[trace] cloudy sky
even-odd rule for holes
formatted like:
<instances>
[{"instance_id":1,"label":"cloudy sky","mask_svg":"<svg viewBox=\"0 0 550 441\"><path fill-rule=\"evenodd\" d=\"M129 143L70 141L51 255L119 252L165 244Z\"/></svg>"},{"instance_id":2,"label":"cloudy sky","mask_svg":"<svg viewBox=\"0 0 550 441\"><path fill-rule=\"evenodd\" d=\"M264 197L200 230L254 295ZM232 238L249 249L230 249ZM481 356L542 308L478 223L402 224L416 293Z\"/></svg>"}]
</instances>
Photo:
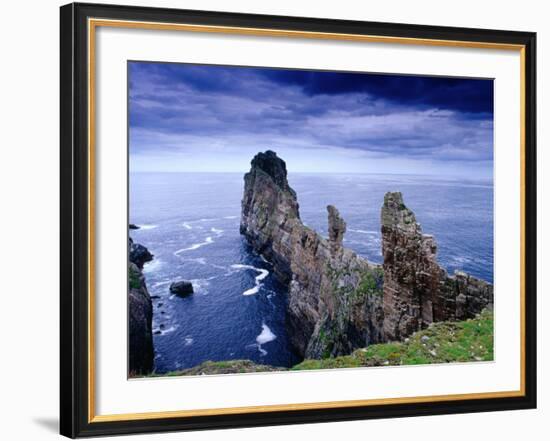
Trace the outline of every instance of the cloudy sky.
<instances>
[{"instance_id":1,"label":"cloudy sky","mask_svg":"<svg viewBox=\"0 0 550 441\"><path fill-rule=\"evenodd\" d=\"M390 173L430 174L485 178L492 176L493 156L493 81L488 80L389 75L159 63L129 62L130 171L187 171L246 172L254 153L268 149L274 150L286 161L290 172Z\"/></svg>"}]
</instances>

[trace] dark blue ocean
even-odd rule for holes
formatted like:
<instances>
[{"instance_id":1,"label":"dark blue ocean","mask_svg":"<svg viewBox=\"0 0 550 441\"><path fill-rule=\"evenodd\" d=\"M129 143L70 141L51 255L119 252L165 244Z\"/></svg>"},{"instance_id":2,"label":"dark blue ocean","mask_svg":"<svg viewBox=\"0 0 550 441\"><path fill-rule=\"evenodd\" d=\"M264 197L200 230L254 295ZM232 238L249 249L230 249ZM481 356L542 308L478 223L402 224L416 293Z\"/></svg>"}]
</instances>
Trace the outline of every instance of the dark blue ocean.
<instances>
[{"instance_id":1,"label":"dark blue ocean","mask_svg":"<svg viewBox=\"0 0 550 441\"><path fill-rule=\"evenodd\" d=\"M285 329L286 290L274 279L271 266L249 248L239 233L240 206L243 189L243 174L197 173L135 173L130 175L130 222L141 226L140 230L130 230L131 238L149 248L155 260L145 265L144 271L151 296L155 296L153 321L156 371L160 373L194 366L208 360L249 359L259 363L281 366L291 366L300 360L291 351ZM380 208L386 191L402 191L406 206L413 210L425 233L434 235L439 248L439 262L451 273L458 269L488 281L493 282L493 187L491 181L471 181L419 176L383 175L289 174L289 183L297 191L302 221L325 236L327 231L326 205L334 204L347 222L345 245L373 262L381 263ZM186 298L174 297L168 290L170 283L182 279L192 281L196 293Z\"/></svg>"}]
</instances>

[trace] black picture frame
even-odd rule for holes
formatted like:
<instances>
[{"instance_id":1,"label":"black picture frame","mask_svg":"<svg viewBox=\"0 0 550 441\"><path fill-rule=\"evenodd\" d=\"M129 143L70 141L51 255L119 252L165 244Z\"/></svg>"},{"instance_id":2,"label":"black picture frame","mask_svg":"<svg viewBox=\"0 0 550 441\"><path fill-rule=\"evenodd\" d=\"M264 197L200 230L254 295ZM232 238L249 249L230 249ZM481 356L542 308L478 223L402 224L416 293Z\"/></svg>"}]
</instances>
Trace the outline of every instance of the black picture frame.
<instances>
[{"instance_id":1,"label":"black picture frame","mask_svg":"<svg viewBox=\"0 0 550 441\"><path fill-rule=\"evenodd\" d=\"M108 5L74 3L60 7L60 226L60 246L60 433L71 438L87 436L243 427L367 419L536 408L536 124L536 33L525 32L321 19ZM368 35L444 41L475 42L522 46L524 60L524 239L525 243L524 262L524 395L518 396L345 407L273 411L216 415L106 421L94 420L89 405L89 367L88 236L88 177L88 45L87 22L88 18L237 27L339 34Z\"/></svg>"}]
</instances>

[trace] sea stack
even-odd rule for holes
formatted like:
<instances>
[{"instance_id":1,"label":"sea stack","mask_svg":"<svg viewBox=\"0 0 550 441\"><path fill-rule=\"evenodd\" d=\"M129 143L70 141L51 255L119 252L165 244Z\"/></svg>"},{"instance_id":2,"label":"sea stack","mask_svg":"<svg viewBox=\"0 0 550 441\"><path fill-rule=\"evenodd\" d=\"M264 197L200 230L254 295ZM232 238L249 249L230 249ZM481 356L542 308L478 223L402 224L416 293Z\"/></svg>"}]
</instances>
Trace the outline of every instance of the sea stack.
<instances>
[{"instance_id":1,"label":"sea stack","mask_svg":"<svg viewBox=\"0 0 550 441\"><path fill-rule=\"evenodd\" d=\"M152 256L144 246L134 243L130 237L129 242L130 248L128 273L129 279L128 299L129 313L129 372L130 376L146 375L152 372L154 368L154 353L152 333L152 320L153 310L151 298L147 289L145 278L142 271L143 265L146 261L152 260ZM132 253L132 249L140 251Z\"/></svg>"},{"instance_id":2,"label":"sea stack","mask_svg":"<svg viewBox=\"0 0 550 441\"><path fill-rule=\"evenodd\" d=\"M287 322L291 342L300 355L309 358L318 358L348 354L354 349L381 341L382 313L381 268L370 264L342 245L346 225L335 207L328 206L329 240L301 223L296 192L288 185L286 163L271 150L264 153L258 153L251 162L251 170L244 176L245 183L240 230L254 249L272 263L277 278L289 287Z\"/></svg>"}]
</instances>

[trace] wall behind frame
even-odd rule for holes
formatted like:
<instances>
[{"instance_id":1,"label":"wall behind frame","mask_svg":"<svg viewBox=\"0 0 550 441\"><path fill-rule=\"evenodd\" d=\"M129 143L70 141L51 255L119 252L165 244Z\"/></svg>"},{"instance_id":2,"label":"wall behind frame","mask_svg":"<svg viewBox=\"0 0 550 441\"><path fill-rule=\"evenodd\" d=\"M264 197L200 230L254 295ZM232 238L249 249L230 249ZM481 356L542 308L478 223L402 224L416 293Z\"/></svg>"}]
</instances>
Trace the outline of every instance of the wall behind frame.
<instances>
[{"instance_id":1,"label":"wall behind frame","mask_svg":"<svg viewBox=\"0 0 550 441\"><path fill-rule=\"evenodd\" d=\"M0 70L1 121L0 140L1 249L0 258L3 311L0 327L2 335L2 362L0 366L0 409L4 416L0 431L3 438L12 440L37 439L42 440L57 439L58 389L58 208L58 63L58 7L66 2L53 0L30 0L25 2L10 2L4 5L1 35L2 66ZM543 174L545 169L550 169L550 156L544 149L550 142L550 133L541 122L550 120L550 93L544 81L550 76L550 58L545 55L550 49L550 12L544 2L533 0L515 1L463 0L459 3L427 0L380 2L358 2L351 0L332 2L298 2L290 0L267 0L263 2L248 0L140 0L95 1L105 3L287 15L532 31L538 31L538 180L538 224L542 226L550 221L550 205L543 202L543 195L550 194L549 181ZM548 280L544 280L544 270L549 264L550 237L542 227L538 231L539 353L539 410L522 411L307 425L179 434L128 436L125 440L209 440L223 437L229 441L300 439L328 440L360 436L375 439L445 440L485 439L516 440L531 435L536 439L550 426L549 384L543 373L550 368L549 352L541 350L541 342L550 338L550 322L541 319L548 302L543 295L550 287Z\"/></svg>"}]
</instances>

